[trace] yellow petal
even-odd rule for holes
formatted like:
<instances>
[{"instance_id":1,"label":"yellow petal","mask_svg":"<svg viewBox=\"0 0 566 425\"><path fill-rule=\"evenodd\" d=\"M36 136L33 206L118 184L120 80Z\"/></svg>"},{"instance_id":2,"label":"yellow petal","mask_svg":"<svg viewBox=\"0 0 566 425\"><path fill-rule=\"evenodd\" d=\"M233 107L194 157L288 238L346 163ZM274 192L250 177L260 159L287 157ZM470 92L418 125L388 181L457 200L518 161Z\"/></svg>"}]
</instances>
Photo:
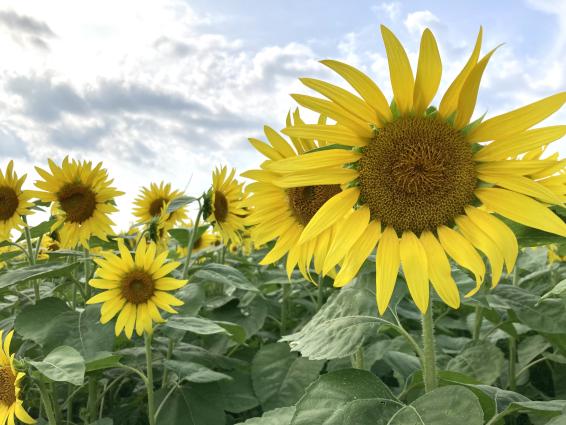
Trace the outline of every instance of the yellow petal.
<instances>
[{"instance_id":1,"label":"yellow petal","mask_svg":"<svg viewBox=\"0 0 566 425\"><path fill-rule=\"evenodd\" d=\"M493 49L481 60L476 64L466 79L462 87L458 102L457 113L455 123L455 127L459 129L464 127L469 123L474 111L480 84L483 73L489 60L496 49Z\"/></svg>"},{"instance_id":2,"label":"yellow petal","mask_svg":"<svg viewBox=\"0 0 566 425\"><path fill-rule=\"evenodd\" d=\"M291 137L300 138L307 138L326 141L330 144L338 144L362 147L367 145L371 139L361 137L347 127L340 125L330 125L307 124L288 127L282 130L283 133Z\"/></svg>"},{"instance_id":3,"label":"yellow petal","mask_svg":"<svg viewBox=\"0 0 566 425\"><path fill-rule=\"evenodd\" d=\"M543 185L527 177L499 174L489 174L479 173L478 178L483 181L494 184L510 190L540 199L541 201L553 204L561 204L561 200L554 192Z\"/></svg>"},{"instance_id":4,"label":"yellow petal","mask_svg":"<svg viewBox=\"0 0 566 425\"><path fill-rule=\"evenodd\" d=\"M336 166L341 166L359 160L361 154L351 150L341 149L330 149L326 150L313 152L302 155L271 162L265 165L266 170L278 173L299 172L306 170L310 170L318 168L324 168Z\"/></svg>"},{"instance_id":5,"label":"yellow petal","mask_svg":"<svg viewBox=\"0 0 566 425\"><path fill-rule=\"evenodd\" d=\"M365 261L374 249L381 235L381 224L377 221L371 221L365 231L360 237L356 243L356 249L350 250L344 260L339 272L336 276L334 283L334 287L341 287L347 284L354 278Z\"/></svg>"},{"instance_id":6,"label":"yellow petal","mask_svg":"<svg viewBox=\"0 0 566 425\"><path fill-rule=\"evenodd\" d=\"M566 92L561 92L507 113L494 117L483 122L476 127L469 133L468 138L471 142L478 142L502 138L519 133L527 129L540 122L561 108L566 101Z\"/></svg>"},{"instance_id":7,"label":"yellow petal","mask_svg":"<svg viewBox=\"0 0 566 425\"><path fill-rule=\"evenodd\" d=\"M264 131L266 136L268 140L276 151L279 152L282 157L289 157L296 156L295 152L284 138L279 135L275 130L268 126L264 126Z\"/></svg>"},{"instance_id":8,"label":"yellow petal","mask_svg":"<svg viewBox=\"0 0 566 425\"><path fill-rule=\"evenodd\" d=\"M407 113L411 110L413 101L414 78L409 60L405 51L402 45L393 33L385 26L381 25L381 31L387 55L390 73L390 78L394 95L395 102L399 111L403 114Z\"/></svg>"},{"instance_id":9,"label":"yellow petal","mask_svg":"<svg viewBox=\"0 0 566 425\"><path fill-rule=\"evenodd\" d=\"M359 197L359 189L355 188L349 188L334 196L327 201L316 213L305 228L299 240L299 244L302 244L318 235L323 231L345 216L357 202Z\"/></svg>"},{"instance_id":10,"label":"yellow petal","mask_svg":"<svg viewBox=\"0 0 566 425\"><path fill-rule=\"evenodd\" d=\"M480 209L468 205L465 209L467 216L479 227L489 234L500 249L504 256L507 272L512 273L518 253L518 243L514 233L510 228L501 221L492 215Z\"/></svg>"},{"instance_id":11,"label":"yellow petal","mask_svg":"<svg viewBox=\"0 0 566 425\"><path fill-rule=\"evenodd\" d=\"M413 99L414 109L417 114L422 114L430 104L436 93L441 80L442 70L442 64L436 41L431 31L428 28L424 30L421 40L418 65L415 83Z\"/></svg>"},{"instance_id":12,"label":"yellow petal","mask_svg":"<svg viewBox=\"0 0 566 425\"><path fill-rule=\"evenodd\" d=\"M286 174L279 178L275 179L272 183L282 188L289 188L305 186L338 184L341 185L349 183L356 179L359 175L358 170L347 168L328 168L308 170L302 172L297 172L290 174Z\"/></svg>"},{"instance_id":13,"label":"yellow petal","mask_svg":"<svg viewBox=\"0 0 566 425\"><path fill-rule=\"evenodd\" d=\"M476 287L465 296L471 296L479 290L484 279L485 273L485 265L482 259L470 242L459 233L445 226L439 226L437 229L439 240L446 253L451 257L459 264L463 267L469 270L474 274L476 281Z\"/></svg>"},{"instance_id":14,"label":"yellow petal","mask_svg":"<svg viewBox=\"0 0 566 425\"><path fill-rule=\"evenodd\" d=\"M532 129L519 134L496 140L479 150L474 156L474 160L479 161L484 161L503 160L510 157L515 157L520 154L538 149L543 146L547 145L563 137L566 133L566 125L558 125Z\"/></svg>"},{"instance_id":15,"label":"yellow petal","mask_svg":"<svg viewBox=\"0 0 566 425\"><path fill-rule=\"evenodd\" d=\"M426 252L428 260L428 272L430 280L435 290L439 296L446 304L455 309L459 308L460 304L460 295L456 284L451 274L450 264L444 250L434 235L429 231L424 231L421 235L420 240Z\"/></svg>"},{"instance_id":16,"label":"yellow petal","mask_svg":"<svg viewBox=\"0 0 566 425\"><path fill-rule=\"evenodd\" d=\"M539 172L545 171L557 164L557 162L553 160L504 160L498 161L485 162L476 164L476 171L480 174L501 174L506 175L510 174L517 175L533 175Z\"/></svg>"},{"instance_id":17,"label":"yellow petal","mask_svg":"<svg viewBox=\"0 0 566 425\"><path fill-rule=\"evenodd\" d=\"M494 287L498 284L501 277L504 261L502 252L492 238L479 227L467 216L460 216L455 218L455 221L460 231L466 239L467 239L478 249L483 252L490 262L492 278L492 287Z\"/></svg>"},{"instance_id":18,"label":"yellow petal","mask_svg":"<svg viewBox=\"0 0 566 425\"><path fill-rule=\"evenodd\" d=\"M454 80L449 87L442 99L439 106L439 115L443 118L449 117L457 108L461 89L469 74L477 63L480 54L483 30L480 26L480 28L474 48L470 57L462 70Z\"/></svg>"},{"instance_id":19,"label":"yellow petal","mask_svg":"<svg viewBox=\"0 0 566 425\"><path fill-rule=\"evenodd\" d=\"M402 236L399 246L401 264L410 294L421 313L425 314L428 308L429 302L429 293L428 260L426 252L420 241L412 231L405 231Z\"/></svg>"},{"instance_id":20,"label":"yellow petal","mask_svg":"<svg viewBox=\"0 0 566 425\"><path fill-rule=\"evenodd\" d=\"M392 114L387 100L377 85L366 75L352 66L333 60L324 60L320 62L335 71L344 78L377 113L380 118L383 122L389 122L392 118Z\"/></svg>"},{"instance_id":21,"label":"yellow petal","mask_svg":"<svg viewBox=\"0 0 566 425\"><path fill-rule=\"evenodd\" d=\"M389 304L395 285L400 264L400 256L399 239L395 231L391 226L387 226L378 244L376 256L376 296L379 313L383 315Z\"/></svg>"},{"instance_id":22,"label":"yellow petal","mask_svg":"<svg viewBox=\"0 0 566 425\"><path fill-rule=\"evenodd\" d=\"M182 280L169 277L159 278L155 283L155 288L159 290L167 291L174 290L178 289L184 286L188 283L188 280Z\"/></svg>"},{"instance_id":23,"label":"yellow petal","mask_svg":"<svg viewBox=\"0 0 566 425\"><path fill-rule=\"evenodd\" d=\"M527 196L504 189L496 188L479 188L474 193L487 208L509 219L524 225L560 235L566 237L566 223L549 209L538 202Z\"/></svg>"},{"instance_id":24,"label":"yellow petal","mask_svg":"<svg viewBox=\"0 0 566 425\"><path fill-rule=\"evenodd\" d=\"M15 414L18 419L26 424L33 424L37 422L26 412L21 404L22 403L16 402L15 410Z\"/></svg>"},{"instance_id":25,"label":"yellow petal","mask_svg":"<svg viewBox=\"0 0 566 425\"><path fill-rule=\"evenodd\" d=\"M100 293L92 297L88 300L87 300L86 304L94 304L103 302L108 301L112 299L117 297L121 297L121 289L112 289Z\"/></svg>"},{"instance_id":26,"label":"yellow petal","mask_svg":"<svg viewBox=\"0 0 566 425\"><path fill-rule=\"evenodd\" d=\"M257 151L261 153L268 158L272 160L278 160L284 157L276 150L267 144L257 139L249 138L248 140Z\"/></svg>"}]
</instances>

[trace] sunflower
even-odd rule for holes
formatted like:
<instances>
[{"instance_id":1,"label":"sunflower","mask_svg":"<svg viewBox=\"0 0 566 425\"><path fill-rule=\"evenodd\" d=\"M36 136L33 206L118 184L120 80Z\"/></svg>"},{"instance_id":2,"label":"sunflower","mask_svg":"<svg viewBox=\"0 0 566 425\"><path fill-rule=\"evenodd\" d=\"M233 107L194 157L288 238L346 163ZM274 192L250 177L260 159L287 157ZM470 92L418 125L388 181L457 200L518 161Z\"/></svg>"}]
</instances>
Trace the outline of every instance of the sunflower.
<instances>
[{"instance_id":1,"label":"sunflower","mask_svg":"<svg viewBox=\"0 0 566 425\"><path fill-rule=\"evenodd\" d=\"M247 171L241 175L256 181L246 187L252 194L247 201L251 212L246 223L252 227L251 236L256 244L262 245L276 238L276 243L259 264L265 265L276 262L287 254L286 267L289 276L297 265L306 279L310 280L310 266L313 261L316 273L328 273L332 267L324 268L324 263L328 250L331 240L337 236L344 237L343 233L338 234L338 223L325 229L307 243L300 245L298 241L304 229L326 201L342 191L339 184L327 184L320 180L306 186L292 187L296 178L302 178L299 174L283 175L261 169ZM306 154L311 150L326 146L326 141L315 142L313 139L292 137L290 143L270 127L265 126L264 131L269 144L256 139L250 139L250 143L269 160L270 165L289 159L294 159ZM295 126L305 124L296 110L293 117ZM287 126L292 127L291 115L287 115ZM364 219L355 212L356 219ZM325 120L321 119L318 124L323 125Z\"/></svg>"},{"instance_id":2,"label":"sunflower","mask_svg":"<svg viewBox=\"0 0 566 425\"><path fill-rule=\"evenodd\" d=\"M88 240L93 235L107 241L107 235L113 233L111 227L114 223L109 219L108 214L118 210L113 203L114 197L124 194L111 186L113 180L109 179L106 170L102 168L102 163L98 163L94 168L92 162L71 160L65 157L60 168L52 160L48 161L51 174L36 166L37 173L45 180L34 183L41 190L35 193L42 201L53 202L52 213L57 220L51 229L59 234L61 248L71 248L81 243L84 247L88 247Z\"/></svg>"},{"instance_id":3,"label":"sunflower","mask_svg":"<svg viewBox=\"0 0 566 425\"><path fill-rule=\"evenodd\" d=\"M158 309L174 314L178 312L171 306L180 306L184 303L167 292L180 288L186 284L188 280L181 280L166 276L181 264L177 262L165 263L168 252L164 252L156 255L157 249L156 244L151 241L148 245L142 237L133 257L122 241L119 242L120 257L111 252L103 252L103 259L93 259L100 266L95 273L95 278L90 280L89 285L95 288L106 290L88 299L87 304L103 303L101 310L101 323L106 324L118 314L115 326L116 337L124 330L127 337L131 339L134 329L138 335L152 332L153 321L159 323L165 322Z\"/></svg>"},{"instance_id":4,"label":"sunflower","mask_svg":"<svg viewBox=\"0 0 566 425\"><path fill-rule=\"evenodd\" d=\"M448 256L475 275L476 287L466 295L472 295L480 288L486 273L486 266L478 250L486 256L491 265L492 287L499 282L504 263L508 272L513 269L518 251L516 236L493 212L527 226L566 236L566 225L546 204L560 204L564 198L563 174L564 162L557 159L517 159L517 156L560 139L566 132L566 126L532 127L558 110L566 100L566 92L559 93L510 112L482 121L469 122L474 110L481 77L494 50L480 59L482 33L481 29L469 60L442 97L438 109L429 106L436 93L441 79L442 65L435 38L427 28L422 35L416 77L413 73L405 50L392 32L382 25L381 30L388 58L393 94L391 106L376 84L366 75L351 66L330 59L321 62L346 80L360 96L323 81L305 78L301 81L308 87L322 94L326 99L297 94L292 96L300 105L332 118L334 124L296 125L282 131L292 137L326 140L337 148L272 161L263 165L266 171L287 175L276 183L284 187L318 184L342 185L343 189L324 204L305 227L298 242L304 244L315 239L350 213L353 206L363 219L351 219L345 238L335 238L326 251L335 253L332 262L344 261L334 283L340 288L356 275L364 261L376 247L376 292L379 311L383 314L391 299L399 268L403 269L410 294L420 310L425 313L429 304L429 280L442 300L456 309L460 303L459 291L452 277ZM360 235L354 242L346 236L352 234Z\"/></svg>"},{"instance_id":5,"label":"sunflower","mask_svg":"<svg viewBox=\"0 0 566 425\"><path fill-rule=\"evenodd\" d=\"M25 224L21 217L33 213L29 209L33 204L29 201L33 194L33 191L22 190L22 186L26 178L26 174L19 179L13 168L13 161L10 161L4 174L0 169L0 242L10 238L10 234L13 229L20 230Z\"/></svg>"},{"instance_id":6,"label":"sunflower","mask_svg":"<svg viewBox=\"0 0 566 425\"><path fill-rule=\"evenodd\" d=\"M155 183L151 183L149 187L142 187L139 196L135 199L134 203L136 207L133 212L138 219L138 223L147 223L153 218L163 215L163 211L166 210L165 205L170 203L174 199L184 195L181 191L171 190L171 184L162 182L159 185ZM172 226L181 221L187 218L186 208L180 208L166 215L165 220Z\"/></svg>"},{"instance_id":7,"label":"sunflower","mask_svg":"<svg viewBox=\"0 0 566 425\"><path fill-rule=\"evenodd\" d=\"M214 246L218 246L221 242L221 236L207 228L195 241L194 240L192 254L196 253L204 250L210 247ZM186 246L177 246L177 252L180 257L184 257L188 254L188 250Z\"/></svg>"},{"instance_id":8,"label":"sunflower","mask_svg":"<svg viewBox=\"0 0 566 425\"><path fill-rule=\"evenodd\" d=\"M24 409L22 400L19 398L21 389L20 384L21 380L25 377L25 373L17 371L14 366L14 354L10 354L10 345L13 335L13 331L9 332L3 340L2 335L4 331L0 330L0 340L3 344L0 348L0 424L14 424L16 418L27 424L34 424L35 422Z\"/></svg>"},{"instance_id":9,"label":"sunflower","mask_svg":"<svg viewBox=\"0 0 566 425\"><path fill-rule=\"evenodd\" d=\"M213 184L206 203L206 219L222 237L225 243L229 243L230 241L239 242L241 238L240 232L244 230L244 219L248 212L244 206L247 196L243 190L243 184L235 180L235 168L227 176L227 168L223 167L215 169L212 176Z\"/></svg>"}]
</instances>

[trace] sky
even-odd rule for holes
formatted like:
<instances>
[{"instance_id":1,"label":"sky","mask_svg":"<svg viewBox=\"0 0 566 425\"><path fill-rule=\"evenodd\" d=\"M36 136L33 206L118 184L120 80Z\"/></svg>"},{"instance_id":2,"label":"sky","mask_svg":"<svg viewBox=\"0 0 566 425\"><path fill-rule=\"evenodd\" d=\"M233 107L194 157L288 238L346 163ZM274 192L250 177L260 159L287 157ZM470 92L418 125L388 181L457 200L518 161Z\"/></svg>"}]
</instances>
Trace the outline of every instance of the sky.
<instances>
[{"instance_id":1,"label":"sky","mask_svg":"<svg viewBox=\"0 0 566 425\"><path fill-rule=\"evenodd\" d=\"M503 42L485 71L475 114L489 117L566 89L566 0L391 1L293 0L280 1L252 0L99 0L95 2L70 0L1 0L0 9L0 167L13 158L18 173L28 173L27 189L37 178L33 166L45 167L47 158L60 162L65 156L102 162L119 189L127 193L116 201L121 211L113 217L121 229L131 223L132 202L141 186L164 180L191 195L198 195L210 186L212 168L222 165L236 167L239 173L258 166L261 158L246 141L250 137L262 138L264 124L278 130L284 127L286 113L297 106L289 93L310 93L297 78L309 76L345 85L317 61L329 58L341 60L358 67L375 79L387 96L391 96L387 64L378 25L387 25L403 43L415 68L421 31L430 27L437 39L443 63L442 93L467 60L481 24L484 29L484 53ZM565 123L565 108L544 123Z\"/></svg>"}]
</instances>

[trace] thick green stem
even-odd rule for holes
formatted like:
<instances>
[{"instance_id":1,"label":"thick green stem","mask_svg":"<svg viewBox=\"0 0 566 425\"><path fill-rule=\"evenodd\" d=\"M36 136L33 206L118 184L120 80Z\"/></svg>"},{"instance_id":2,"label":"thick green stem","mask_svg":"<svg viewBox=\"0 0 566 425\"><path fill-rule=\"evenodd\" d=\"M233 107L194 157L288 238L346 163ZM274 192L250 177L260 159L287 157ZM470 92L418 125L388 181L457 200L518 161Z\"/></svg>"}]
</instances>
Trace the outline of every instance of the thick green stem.
<instances>
[{"instance_id":1,"label":"thick green stem","mask_svg":"<svg viewBox=\"0 0 566 425\"><path fill-rule=\"evenodd\" d=\"M91 374L88 379L88 393L87 408L89 421L85 423L88 423L96 421L97 415L97 379Z\"/></svg>"},{"instance_id":2,"label":"thick green stem","mask_svg":"<svg viewBox=\"0 0 566 425\"><path fill-rule=\"evenodd\" d=\"M517 387L516 378L516 368L517 346L515 337L510 337L508 341L509 354L508 365L508 388L512 391L516 391Z\"/></svg>"},{"instance_id":3,"label":"thick green stem","mask_svg":"<svg viewBox=\"0 0 566 425\"><path fill-rule=\"evenodd\" d=\"M483 308L479 305L478 304L475 308L475 316L473 334L473 340L475 341L479 341L482 323L483 315Z\"/></svg>"},{"instance_id":4,"label":"thick green stem","mask_svg":"<svg viewBox=\"0 0 566 425\"><path fill-rule=\"evenodd\" d=\"M154 398L152 358L152 348L151 344L152 340L152 335L145 333L145 342L146 358L147 370L146 375L147 379L146 383L147 389L148 417L149 425L156 425L155 408L155 402Z\"/></svg>"},{"instance_id":5,"label":"thick green stem","mask_svg":"<svg viewBox=\"0 0 566 425\"><path fill-rule=\"evenodd\" d=\"M283 292L281 304L281 310L280 331L281 335L284 335L287 329L288 307L288 301L290 290L290 284L282 284L282 290Z\"/></svg>"},{"instance_id":6,"label":"thick green stem","mask_svg":"<svg viewBox=\"0 0 566 425\"><path fill-rule=\"evenodd\" d=\"M433 390L437 387L437 376L436 369L435 348L434 329L434 325L432 309L432 305L429 305L427 312L422 315L422 328L423 350L423 356L422 360L423 370L423 378L425 386L425 390L427 393Z\"/></svg>"},{"instance_id":7,"label":"thick green stem","mask_svg":"<svg viewBox=\"0 0 566 425\"><path fill-rule=\"evenodd\" d=\"M92 293L91 288L89 284L90 268L90 258L88 249L85 248L84 251L84 265L83 263L84 268L85 290L85 295L88 300L90 298Z\"/></svg>"},{"instance_id":8,"label":"thick green stem","mask_svg":"<svg viewBox=\"0 0 566 425\"><path fill-rule=\"evenodd\" d=\"M199 200L199 208L195 222L193 227L193 231L191 233L187 247L187 254L183 268L182 275L182 279L186 279L188 276L189 269L191 257L194 245L196 235L198 231L198 228L202 214L203 210Z\"/></svg>"},{"instance_id":9,"label":"thick green stem","mask_svg":"<svg viewBox=\"0 0 566 425\"><path fill-rule=\"evenodd\" d=\"M352 367L356 369L364 369L364 355L363 346L359 346L357 350L352 356L351 363L352 363Z\"/></svg>"},{"instance_id":10,"label":"thick green stem","mask_svg":"<svg viewBox=\"0 0 566 425\"><path fill-rule=\"evenodd\" d=\"M53 408L52 400L46 387L44 383L40 381L37 382L41 397L42 403L46 413L49 425L57 425L55 414Z\"/></svg>"},{"instance_id":11,"label":"thick green stem","mask_svg":"<svg viewBox=\"0 0 566 425\"><path fill-rule=\"evenodd\" d=\"M173 338L169 338L166 356L166 360L170 360L171 358L174 346L174 342ZM165 367L163 374L162 381L162 385L161 383L162 388L166 386L168 378L168 374L169 370Z\"/></svg>"},{"instance_id":12,"label":"thick green stem","mask_svg":"<svg viewBox=\"0 0 566 425\"><path fill-rule=\"evenodd\" d=\"M320 273L318 277L317 288L317 311L320 310L323 304L324 300L323 285L324 278Z\"/></svg>"},{"instance_id":13,"label":"thick green stem","mask_svg":"<svg viewBox=\"0 0 566 425\"><path fill-rule=\"evenodd\" d=\"M71 425L72 421L73 411L73 403L72 403L74 391L73 390L73 385L68 383L67 388L67 416L67 420L66 418L67 425Z\"/></svg>"},{"instance_id":14,"label":"thick green stem","mask_svg":"<svg viewBox=\"0 0 566 425\"><path fill-rule=\"evenodd\" d=\"M33 249L31 234L30 229L26 222L24 229L28 253L28 258L30 265L34 265L36 262L36 258ZM35 299L35 303L39 302L40 298L39 282L34 279L33 284Z\"/></svg>"}]
</instances>

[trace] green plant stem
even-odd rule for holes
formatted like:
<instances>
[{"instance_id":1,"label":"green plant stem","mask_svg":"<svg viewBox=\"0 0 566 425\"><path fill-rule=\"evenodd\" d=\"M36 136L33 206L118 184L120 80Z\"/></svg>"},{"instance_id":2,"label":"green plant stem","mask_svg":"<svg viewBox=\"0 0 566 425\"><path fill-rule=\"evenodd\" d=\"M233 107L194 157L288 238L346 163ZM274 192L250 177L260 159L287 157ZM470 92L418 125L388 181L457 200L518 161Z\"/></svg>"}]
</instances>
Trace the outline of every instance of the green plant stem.
<instances>
[{"instance_id":1,"label":"green plant stem","mask_svg":"<svg viewBox=\"0 0 566 425\"><path fill-rule=\"evenodd\" d=\"M34 265L36 262L36 258L34 254L32 243L31 232L29 227L26 222L24 229L28 253L28 258L30 265ZM34 279L33 284L35 298L35 302L38 303L40 299L39 281L35 280Z\"/></svg>"},{"instance_id":2,"label":"green plant stem","mask_svg":"<svg viewBox=\"0 0 566 425\"><path fill-rule=\"evenodd\" d=\"M45 385L41 380L37 382L41 397L42 403L44 407L47 417L49 425L57 425L57 424L53 408L52 400L47 389Z\"/></svg>"},{"instance_id":3,"label":"green plant stem","mask_svg":"<svg viewBox=\"0 0 566 425\"><path fill-rule=\"evenodd\" d=\"M149 425L156 425L155 408L153 381L152 354L152 348L151 344L152 340L152 335L145 333L145 342L146 358L147 370L146 374L147 378L146 384L147 388L148 417Z\"/></svg>"},{"instance_id":4,"label":"green plant stem","mask_svg":"<svg viewBox=\"0 0 566 425\"><path fill-rule=\"evenodd\" d=\"M478 304L475 308L475 316L473 334L473 340L477 342L480 338L481 329L483 316L483 308L479 305Z\"/></svg>"},{"instance_id":5,"label":"green plant stem","mask_svg":"<svg viewBox=\"0 0 566 425\"><path fill-rule=\"evenodd\" d=\"M169 338L168 343L168 345L166 355L166 360L170 360L171 358L174 347L174 342L173 338ZM163 388L166 386L168 378L168 374L169 370L165 367L163 374L161 386Z\"/></svg>"},{"instance_id":6,"label":"green plant stem","mask_svg":"<svg viewBox=\"0 0 566 425\"><path fill-rule=\"evenodd\" d=\"M324 278L320 273L318 277L317 288L317 311L320 310L323 304L324 300L323 285Z\"/></svg>"},{"instance_id":7,"label":"green plant stem","mask_svg":"<svg viewBox=\"0 0 566 425\"><path fill-rule=\"evenodd\" d=\"M288 307L288 301L290 290L289 284L282 284L282 293L281 310L280 331L281 335L284 335L287 329Z\"/></svg>"},{"instance_id":8,"label":"green plant stem","mask_svg":"<svg viewBox=\"0 0 566 425\"><path fill-rule=\"evenodd\" d=\"M432 305L429 305L427 312L422 315L422 328L423 350L422 367L423 365L423 378L425 386L425 390L427 393L433 390L437 387L437 376L436 369L435 348L434 329L434 325L432 309Z\"/></svg>"},{"instance_id":9,"label":"green plant stem","mask_svg":"<svg viewBox=\"0 0 566 425\"><path fill-rule=\"evenodd\" d=\"M85 283L85 295L86 299L90 298L92 293L91 288L89 284L90 269L89 265L90 261L89 250L85 248L84 251L84 262L83 266Z\"/></svg>"},{"instance_id":10,"label":"green plant stem","mask_svg":"<svg viewBox=\"0 0 566 425\"><path fill-rule=\"evenodd\" d=\"M67 420L66 418L67 425L70 425L72 422L73 408L72 410L73 403L72 405L73 391L73 385L68 383L67 388L67 402L66 400L67 408Z\"/></svg>"},{"instance_id":11,"label":"green plant stem","mask_svg":"<svg viewBox=\"0 0 566 425\"><path fill-rule=\"evenodd\" d=\"M96 420L97 414L97 382L96 378L91 374L88 379L88 398L87 403L88 419L90 421L85 423L93 422Z\"/></svg>"},{"instance_id":12,"label":"green plant stem","mask_svg":"<svg viewBox=\"0 0 566 425\"><path fill-rule=\"evenodd\" d=\"M360 345L357 350L352 356L351 363L352 363L352 367L356 369L364 369L364 355L363 346Z\"/></svg>"},{"instance_id":13,"label":"green plant stem","mask_svg":"<svg viewBox=\"0 0 566 425\"><path fill-rule=\"evenodd\" d=\"M183 268L182 273L182 279L186 279L188 277L189 267L196 235L202 214L203 210L201 203L199 199L199 208L191 234L189 240L187 248L187 254Z\"/></svg>"},{"instance_id":14,"label":"green plant stem","mask_svg":"<svg viewBox=\"0 0 566 425\"><path fill-rule=\"evenodd\" d=\"M515 337L510 337L508 341L509 352L508 369L508 388L512 391L516 391L517 387L516 378L516 368L517 346Z\"/></svg>"}]
</instances>

